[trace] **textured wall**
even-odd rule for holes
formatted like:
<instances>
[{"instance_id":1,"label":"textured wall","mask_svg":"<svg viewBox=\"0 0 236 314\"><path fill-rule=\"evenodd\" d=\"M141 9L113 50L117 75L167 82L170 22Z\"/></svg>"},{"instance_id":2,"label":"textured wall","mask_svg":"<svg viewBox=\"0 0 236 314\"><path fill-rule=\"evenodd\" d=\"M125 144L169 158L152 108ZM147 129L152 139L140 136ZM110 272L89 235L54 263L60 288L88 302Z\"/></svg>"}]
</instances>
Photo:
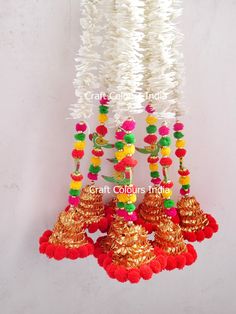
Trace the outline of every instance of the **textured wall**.
<instances>
[{"instance_id":1,"label":"textured wall","mask_svg":"<svg viewBox=\"0 0 236 314\"><path fill-rule=\"evenodd\" d=\"M162 314L174 312L178 314L186 313L197 314L201 313L228 314L235 313L236 302L234 297L235 259L236 252L235 233L234 165L235 159L235 98L236 0L186 0L183 27L186 36L185 49L187 74L186 101L190 111L186 119L186 138L188 142L188 164L192 172L193 183L192 188L204 207L217 217L221 226L220 232L210 241L198 246L199 260L195 265L183 271L166 272L148 282L143 282L136 286L125 285L109 280L93 258L75 262L65 261L58 263L48 260L37 252L37 238L43 230L52 226L59 210L65 205L69 179L68 174L72 167L70 156L73 130L73 121L65 119L68 105L74 101L72 82L74 75L74 56L79 44L79 1L73 0L13 0L0 0L0 93L1 114L0 135L1 160L0 164L1 196L0 232L1 246L0 269L0 294L1 314L93 313L136 314L158 312ZM136 179L138 184L144 184L146 173Z\"/></svg>"}]
</instances>

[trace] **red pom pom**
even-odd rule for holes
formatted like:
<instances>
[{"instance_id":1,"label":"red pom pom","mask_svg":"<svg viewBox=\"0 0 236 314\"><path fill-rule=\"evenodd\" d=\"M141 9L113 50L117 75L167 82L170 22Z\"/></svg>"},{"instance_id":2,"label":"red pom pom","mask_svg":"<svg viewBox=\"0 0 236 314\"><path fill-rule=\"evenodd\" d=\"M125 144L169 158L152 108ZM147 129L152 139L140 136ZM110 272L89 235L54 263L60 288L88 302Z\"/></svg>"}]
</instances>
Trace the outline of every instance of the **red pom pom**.
<instances>
[{"instance_id":1,"label":"red pom pom","mask_svg":"<svg viewBox=\"0 0 236 314\"><path fill-rule=\"evenodd\" d=\"M95 233L98 229L99 225L98 227L98 223L93 223L88 227L88 231L91 233Z\"/></svg>"},{"instance_id":2,"label":"red pom pom","mask_svg":"<svg viewBox=\"0 0 236 314\"><path fill-rule=\"evenodd\" d=\"M136 166L138 162L134 158L130 157L126 157L122 160L122 164L126 167L132 167L132 168Z\"/></svg>"},{"instance_id":3,"label":"red pom pom","mask_svg":"<svg viewBox=\"0 0 236 314\"><path fill-rule=\"evenodd\" d=\"M196 238L198 242L202 242L205 238L205 235L203 230L200 230L196 232Z\"/></svg>"},{"instance_id":4,"label":"red pom pom","mask_svg":"<svg viewBox=\"0 0 236 314\"><path fill-rule=\"evenodd\" d=\"M138 269L133 269L129 271L128 274L128 280L132 283L137 283L139 282L141 278L140 273Z\"/></svg>"},{"instance_id":5,"label":"red pom pom","mask_svg":"<svg viewBox=\"0 0 236 314\"><path fill-rule=\"evenodd\" d=\"M49 245L48 242L43 242L39 247L39 252L42 254L44 254L48 245Z\"/></svg>"},{"instance_id":6,"label":"red pom pom","mask_svg":"<svg viewBox=\"0 0 236 314\"><path fill-rule=\"evenodd\" d=\"M46 237L49 239L49 238L52 234L52 231L50 230L46 230L43 234L43 235L41 236Z\"/></svg>"},{"instance_id":7,"label":"red pom pom","mask_svg":"<svg viewBox=\"0 0 236 314\"><path fill-rule=\"evenodd\" d=\"M104 125L99 125L98 127L97 125L96 131L99 135L104 136L107 134L108 130Z\"/></svg>"},{"instance_id":8,"label":"red pom pom","mask_svg":"<svg viewBox=\"0 0 236 314\"><path fill-rule=\"evenodd\" d=\"M79 258L79 250L75 248L71 249L68 249L68 252L67 257L72 260L75 260Z\"/></svg>"},{"instance_id":9,"label":"red pom pom","mask_svg":"<svg viewBox=\"0 0 236 314\"><path fill-rule=\"evenodd\" d=\"M153 272L157 274L157 273L161 272L162 268L160 263L156 258L154 261L153 259L150 263L150 266Z\"/></svg>"},{"instance_id":10,"label":"red pom pom","mask_svg":"<svg viewBox=\"0 0 236 314\"><path fill-rule=\"evenodd\" d=\"M121 162L120 162L115 165L114 166L114 170L118 172L122 172L125 171L125 165Z\"/></svg>"},{"instance_id":11,"label":"red pom pom","mask_svg":"<svg viewBox=\"0 0 236 314\"><path fill-rule=\"evenodd\" d=\"M182 255L176 256L176 264L178 269L183 269L186 264L186 258L185 256L181 254Z\"/></svg>"},{"instance_id":12,"label":"red pom pom","mask_svg":"<svg viewBox=\"0 0 236 314\"><path fill-rule=\"evenodd\" d=\"M191 172L187 169L179 169L178 172L180 176L188 176L190 173Z\"/></svg>"},{"instance_id":13,"label":"red pom pom","mask_svg":"<svg viewBox=\"0 0 236 314\"><path fill-rule=\"evenodd\" d=\"M96 246L96 245L95 243L94 253L94 257L98 258L102 253L102 249L100 247Z\"/></svg>"},{"instance_id":14,"label":"red pom pom","mask_svg":"<svg viewBox=\"0 0 236 314\"><path fill-rule=\"evenodd\" d=\"M194 260L195 260L193 255L189 252L187 252L186 254L185 252L186 261L186 265L188 265L188 266L193 264Z\"/></svg>"},{"instance_id":15,"label":"red pom pom","mask_svg":"<svg viewBox=\"0 0 236 314\"><path fill-rule=\"evenodd\" d=\"M101 157L105 154L104 153L102 149L93 149L92 152L93 155L97 157Z\"/></svg>"},{"instance_id":16,"label":"red pom pom","mask_svg":"<svg viewBox=\"0 0 236 314\"><path fill-rule=\"evenodd\" d=\"M156 157L152 156L149 156L147 160L149 162L147 163L153 164L157 163L159 160L159 158L155 156Z\"/></svg>"},{"instance_id":17,"label":"red pom pom","mask_svg":"<svg viewBox=\"0 0 236 314\"><path fill-rule=\"evenodd\" d=\"M217 232L219 228L218 224L214 223L216 224L211 224L211 227L213 230L215 234Z\"/></svg>"},{"instance_id":18,"label":"red pom pom","mask_svg":"<svg viewBox=\"0 0 236 314\"><path fill-rule=\"evenodd\" d=\"M160 262L162 270L163 269L165 269L167 264L167 256L161 255L160 254L157 258L158 261Z\"/></svg>"},{"instance_id":19,"label":"red pom pom","mask_svg":"<svg viewBox=\"0 0 236 314\"><path fill-rule=\"evenodd\" d=\"M107 255L106 254L102 254L98 256L98 263L102 268L103 266L104 260L106 259Z\"/></svg>"},{"instance_id":20,"label":"red pom pom","mask_svg":"<svg viewBox=\"0 0 236 314\"><path fill-rule=\"evenodd\" d=\"M151 145L155 144L157 141L157 136L152 134L148 134L150 135L147 135L144 139L145 142Z\"/></svg>"},{"instance_id":21,"label":"red pom pom","mask_svg":"<svg viewBox=\"0 0 236 314\"><path fill-rule=\"evenodd\" d=\"M78 150L74 149L72 152L72 157L75 159L81 159L84 155L84 151L82 150Z\"/></svg>"},{"instance_id":22,"label":"red pom pom","mask_svg":"<svg viewBox=\"0 0 236 314\"><path fill-rule=\"evenodd\" d=\"M105 218L100 219L99 223L98 224L99 228L101 232L105 232L108 228L108 222L107 218L103 217Z\"/></svg>"},{"instance_id":23,"label":"red pom pom","mask_svg":"<svg viewBox=\"0 0 236 314\"><path fill-rule=\"evenodd\" d=\"M148 280L152 278L153 272L151 268L147 265L142 265L140 268L140 273L141 277L145 280Z\"/></svg>"},{"instance_id":24,"label":"red pom pom","mask_svg":"<svg viewBox=\"0 0 236 314\"><path fill-rule=\"evenodd\" d=\"M89 255L88 246L89 245L83 245L85 246L80 246L82 247L78 248L79 253L79 257L82 258L84 258L88 256Z\"/></svg>"},{"instance_id":25,"label":"red pom pom","mask_svg":"<svg viewBox=\"0 0 236 314\"><path fill-rule=\"evenodd\" d=\"M104 269L106 269L108 266L109 265L112 263L112 258L109 256L108 256L104 259L103 264Z\"/></svg>"},{"instance_id":26,"label":"red pom pom","mask_svg":"<svg viewBox=\"0 0 236 314\"><path fill-rule=\"evenodd\" d=\"M172 159L169 157L163 157L162 159L161 157L160 163L163 167L167 167L171 166L172 162Z\"/></svg>"},{"instance_id":27,"label":"red pom pom","mask_svg":"<svg viewBox=\"0 0 236 314\"><path fill-rule=\"evenodd\" d=\"M88 255L90 255L94 253L94 245L92 239L88 238L88 241L91 242L87 244Z\"/></svg>"},{"instance_id":28,"label":"red pom pom","mask_svg":"<svg viewBox=\"0 0 236 314\"><path fill-rule=\"evenodd\" d=\"M48 242L48 237L41 236L39 240L39 244L41 244L45 242Z\"/></svg>"},{"instance_id":29,"label":"red pom pom","mask_svg":"<svg viewBox=\"0 0 236 314\"><path fill-rule=\"evenodd\" d=\"M186 154L186 149L182 149L180 148L176 150L175 153L178 158L183 158Z\"/></svg>"},{"instance_id":30,"label":"red pom pom","mask_svg":"<svg viewBox=\"0 0 236 314\"><path fill-rule=\"evenodd\" d=\"M172 222L176 224L179 224L180 223L180 219L178 215L179 214L175 215L177 216L171 217Z\"/></svg>"},{"instance_id":31,"label":"red pom pom","mask_svg":"<svg viewBox=\"0 0 236 314\"><path fill-rule=\"evenodd\" d=\"M54 252L54 258L57 260L61 260L66 257L67 253L67 249L63 246L56 246Z\"/></svg>"},{"instance_id":32,"label":"red pom pom","mask_svg":"<svg viewBox=\"0 0 236 314\"><path fill-rule=\"evenodd\" d=\"M209 239L212 237L213 233L213 229L211 227L207 226L206 228L205 226L204 233L206 238Z\"/></svg>"},{"instance_id":33,"label":"red pom pom","mask_svg":"<svg viewBox=\"0 0 236 314\"><path fill-rule=\"evenodd\" d=\"M146 224L144 221L144 227L148 233L149 234L151 234L153 230L153 227L151 223L146 222Z\"/></svg>"},{"instance_id":34,"label":"red pom pom","mask_svg":"<svg viewBox=\"0 0 236 314\"><path fill-rule=\"evenodd\" d=\"M100 99L100 104L103 105L107 105L109 102L109 100L107 96L105 96Z\"/></svg>"},{"instance_id":35,"label":"red pom pom","mask_svg":"<svg viewBox=\"0 0 236 314\"><path fill-rule=\"evenodd\" d=\"M167 261L166 270L169 270L170 271L176 268L177 267L177 263L175 257L171 256L168 256Z\"/></svg>"},{"instance_id":36,"label":"red pom pom","mask_svg":"<svg viewBox=\"0 0 236 314\"><path fill-rule=\"evenodd\" d=\"M51 244L48 244L47 249L46 247L45 254L50 258L52 258L54 255L55 246Z\"/></svg>"},{"instance_id":37,"label":"red pom pom","mask_svg":"<svg viewBox=\"0 0 236 314\"><path fill-rule=\"evenodd\" d=\"M190 242L195 242L196 240L196 236L194 232L183 232L184 239L188 240Z\"/></svg>"},{"instance_id":38,"label":"red pom pom","mask_svg":"<svg viewBox=\"0 0 236 314\"><path fill-rule=\"evenodd\" d=\"M76 181L79 182L77 181L82 181L83 179L83 175L81 174L75 175L77 174L72 173L71 176L72 180Z\"/></svg>"},{"instance_id":39,"label":"red pom pom","mask_svg":"<svg viewBox=\"0 0 236 314\"><path fill-rule=\"evenodd\" d=\"M189 253L193 256L194 260L194 262L197 258L197 253L195 249L191 244L187 244L187 248Z\"/></svg>"},{"instance_id":40,"label":"red pom pom","mask_svg":"<svg viewBox=\"0 0 236 314\"><path fill-rule=\"evenodd\" d=\"M121 266L118 266L114 273L115 277L118 281L123 283L127 281L127 269L126 271L125 267Z\"/></svg>"},{"instance_id":41,"label":"red pom pom","mask_svg":"<svg viewBox=\"0 0 236 314\"><path fill-rule=\"evenodd\" d=\"M174 185L172 181L167 181L169 182L162 181L161 184L162 187L166 189L169 188L170 190L173 186Z\"/></svg>"},{"instance_id":42,"label":"red pom pom","mask_svg":"<svg viewBox=\"0 0 236 314\"><path fill-rule=\"evenodd\" d=\"M115 279L115 272L117 268L118 267L114 264L110 264L106 267L106 271L109 277L113 279Z\"/></svg>"}]
</instances>

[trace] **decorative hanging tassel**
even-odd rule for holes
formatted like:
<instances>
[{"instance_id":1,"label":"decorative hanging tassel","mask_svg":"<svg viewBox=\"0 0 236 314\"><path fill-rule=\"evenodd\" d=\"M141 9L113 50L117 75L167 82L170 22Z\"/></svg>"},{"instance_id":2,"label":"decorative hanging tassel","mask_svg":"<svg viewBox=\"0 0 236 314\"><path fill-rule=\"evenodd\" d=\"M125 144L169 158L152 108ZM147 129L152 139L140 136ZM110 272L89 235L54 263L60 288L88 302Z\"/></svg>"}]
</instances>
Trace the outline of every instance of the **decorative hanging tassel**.
<instances>
[{"instance_id":1,"label":"decorative hanging tassel","mask_svg":"<svg viewBox=\"0 0 236 314\"><path fill-rule=\"evenodd\" d=\"M159 150L158 139L156 134L157 130L157 118L154 113L156 113L150 102L145 109L148 114L146 119L147 125L146 129L147 135L144 139L145 143L149 145L143 148L136 148L138 152L149 155L147 159L149 165L151 180L153 187L146 193L142 202L138 208L138 212L139 218L137 223L140 224L150 233L155 230L161 216L164 215L163 197L162 196L159 189L161 181L160 176L158 169L158 163L159 159L158 156Z\"/></svg>"},{"instance_id":2,"label":"decorative hanging tassel","mask_svg":"<svg viewBox=\"0 0 236 314\"><path fill-rule=\"evenodd\" d=\"M109 144L105 137L108 131L105 125L108 119L109 106L109 99L105 97L100 98L99 115L98 119L100 123L96 128L96 132L92 133L90 137L93 142L93 146L91 162L89 169L88 175L88 179L91 181L89 185L85 186L82 190L80 197L80 202L78 206L77 210L81 218L84 222L90 233L95 233L98 229L102 232L106 232L108 227L111 220L109 213L107 213L103 203L103 194L99 188L95 183L98 179L98 175L101 169L102 158L104 154L104 148L112 148L114 145Z\"/></svg>"},{"instance_id":3,"label":"decorative hanging tassel","mask_svg":"<svg viewBox=\"0 0 236 314\"><path fill-rule=\"evenodd\" d=\"M85 139L85 132L87 128L85 122L81 122L76 125L76 131L75 138L76 140L72 154L75 161L75 170L71 175L72 182L71 180L69 195L69 205L60 215L52 231L49 230L45 231L39 240L40 245L39 249L40 253L45 254L50 258L54 258L57 260L61 260L64 258L74 259L87 257L89 255L93 254L93 248L94 248L92 239L88 238L84 229L84 223L78 213L76 208L80 202L80 198L79 198L83 177L79 170L80 166L80 161L84 155L84 149L86 144Z\"/></svg>"},{"instance_id":4,"label":"decorative hanging tassel","mask_svg":"<svg viewBox=\"0 0 236 314\"><path fill-rule=\"evenodd\" d=\"M214 233L218 231L218 225L215 219L210 215L204 213L200 206L200 205L194 196L189 196L190 192L190 174L189 170L185 168L183 164L183 160L186 154L185 143L183 131L184 127L183 123L177 121L174 125L174 136L176 140L176 150L175 154L179 159L179 170L178 172L180 176L179 181L181 185L180 194L182 195L181 199L177 203L178 212L180 219L180 225L183 232L184 238L191 242L197 241L201 242L206 238L211 238Z\"/></svg>"},{"instance_id":5,"label":"decorative hanging tassel","mask_svg":"<svg viewBox=\"0 0 236 314\"><path fill-rule=\"evenodd\" d=\"M133 224L137 217L135 207L136 198L135 187L132 183L132 170L135 166L137 162L132 157L135 151L134 142L135 144L135 138L133 131L135 127L135 122L131 119L127 119L116 133L116 138L118 141L115 145L118 150L115 155L116 161L114 168L116 174L112 181L118 183L116 214L107 236L99 239L96 244L95 255L98 259L99 265L103 267L111 278L116 279L121 282L125 282L128 280L132 283L137 283L142 278L146 280L150 279L154 273L158 273L165 268L166 259L164 254L158 248L154 249L149 241L147 237L147 233L143 227ZM103 177L107 180L111 181L111 178Z\"/></svg>"}]
</instances>

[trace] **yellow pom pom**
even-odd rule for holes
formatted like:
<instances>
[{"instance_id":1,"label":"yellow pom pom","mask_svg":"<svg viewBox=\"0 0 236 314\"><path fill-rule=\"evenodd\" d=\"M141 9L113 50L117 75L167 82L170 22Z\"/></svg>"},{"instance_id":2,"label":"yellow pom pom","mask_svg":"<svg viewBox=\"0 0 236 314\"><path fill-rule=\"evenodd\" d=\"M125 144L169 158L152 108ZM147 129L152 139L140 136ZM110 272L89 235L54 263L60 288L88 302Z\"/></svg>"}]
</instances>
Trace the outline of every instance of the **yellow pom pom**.
<instances>
[{"instance_id":1,"label":"yellow pom pom","mask_svg":"<svg viewBox=\"0 0 236 314\"><path fill-rule=\"evenodd\" d=\"M152 171L158 171L158 164L157 163L155 164L150 164L149 167L150 171L154 172Z\"/></svg>"},{"instance_id":2,"label":"yellow pom pom","mask_svg":"<svg viewBox=\"0 0 236 314\"><path fill-rule=\"evenodd\" d=\"M92 157L91 159L91 163L95 166L100 166L101 164L101 159L98 157Z\"/></svg>"},{"instance_id":3,"label":"yellow pom pom","mask_svg":"<svg viewBox=\"0 0 236 314\"><path fill-rule=\"evenodd\" d=\"M172 195L172 190L167 188L168 189L164 189L164 191L162 193L163 198L167 199L171 197Z\"/></svg>"},{"instance_id":4,"label":"yellow pom pom","mask_svg":"<svg viewBox=\"0 0 236 314\"><path fill-rule=\"evenodd\" d=\"M185 140L181 139L178 139L176 142L176 147L179 148L184 148L186 144Z\"/></svg>"},{"instance_id":5,"label":"yellow pom pom","mask_svg":"<svg viewBox=\"0 0 236 314\"><path fill-rule=\"evenodd\" d=\"M122 193L123 194L117 194L117 198L119 202L125 202L123 203L128 202L128 196L127 195Z\"/></svg>"},{"instance_id":6,"label":"yellow pom pom","mask_svg":"<svg viewBox=\"0 0 236 314\"><path fill-rule=\"evenodd\" d=\"M169 147L163 147L161 150L162 157L163 156L169 156L171 152L171 148Z\"/></svg>"},{"instance_id":7,"label":"yellow pom pom","mask_svg":"<svg viewBox=\"0 0 236 314\"><path fill-rule=\"evenodd\" d=\"M98 119L100 123L104 123L108 120L108 116L105 114L99 114L99 115Z\"/></svg>"},{"instance_id":8,"label":"yellow pom pom","mask_svg":"<svg viewBox=\"0 0 236 314\"><path fill-rule=\"evenodd\" d=\"M125 159L126 154L122 151L117 151L115 154L116 159L119 161L123 159L124 157Z\"/></svg>"},{"instance_id":9,"label":"yellow pom pom","mask_svg":"<svg viewBox=\"0 0 236 314\"><path fill-rule=\"evenodd\" d=\"M123 149L123 150L126 156L127 155L133 155L135 152L135 147L132 143L132 145L125 145Z\"/></svg>"},{"instance_id":10,"label":"yellow pom pom","mask_svg":"<svg viewBox=\"0 0 236 314\"><path fill-rule=\"evenodd\" d=\"M181 177L179 178L179 182L181 185L185 185L190 184L190 176L185 176L187 177Z\"/></svg>"},{"instance_id":11,"label":"yellow pom pom","mask_svg":"<svg viewBox=\"0 0 236 314\"><path fill-rule=\"evenodd\" d=\"M147 124L152 125L158 122L156 121L158 120L155 116L148 116L146 119Z\"/></svg>"},{"instance_id":12,"label":"yellow pom pom","mask_svg":"<svg viewBox=\"0 0 236 314\"><path fill-rule=\"evenodd\" d=\"M82 181L71 181L70 188L76 190L80 190L82 186Z\"/></svg>"},{"instance_id":13,"label":"yellow pom pom","mask_svg":"<svg viewBox=\"0 0 236 314\"><path fill-rule=\"evenodd\" d=\"M128 198L128 199L131 203L135 203L137 201L137 197L136 194L130 194Z\"/></svg>"},{"instance_id":14,"label":"yellow pom pom","mask_svg":"<svg viewBox=\"0 0 236 314\"><path fill-rule=\"evenodd\" d=\"M75 149L80 150L84 150L86 145L86 142L82 141L77 141L79 142L75 142L74 147Z\"/></svg>"}]
</instances>

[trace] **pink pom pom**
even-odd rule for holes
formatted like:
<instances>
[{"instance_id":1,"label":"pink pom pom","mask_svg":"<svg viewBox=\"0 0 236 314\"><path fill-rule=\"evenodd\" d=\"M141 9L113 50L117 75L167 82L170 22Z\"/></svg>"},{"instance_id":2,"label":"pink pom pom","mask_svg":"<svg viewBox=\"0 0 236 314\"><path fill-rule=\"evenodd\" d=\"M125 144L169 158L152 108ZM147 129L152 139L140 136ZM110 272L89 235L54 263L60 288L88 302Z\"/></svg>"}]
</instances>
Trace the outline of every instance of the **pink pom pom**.
<instances>
[{"instance_id":1,"label":"pink pom pom","mask_svg":"<svg viewBox=\"0 0 236 314\"><path fill-rule=\"evenodd\" d=\"M164 125L159 128L159 133L161 136L165 136L169 134L170 130L169 127L168 127Z\"/></svg>"},{"instance_id":2,"label":"pink pom pom","mask_svg":"<svg viewBox=\"0 0 236 314\"><path fill-rule=\"evenodd\" d=\"M183 123L178 122L174 124L174 130L176 131L180 131L184 129L184 127Z\"/></svg>"},{"instance_id":3,"label":"pink pom pom","mask_svg":"<svg viewBox=\"0 0 236 314\"><path fill-rule=\"evenodd\" d=\"M154 178L150 181L155 185L159 185L161 183L161 179L159 178Z\"/></svg>"},{"instance_id":4,"label":"pink pom pom","mask_svg":"<svg viewBox=\"0 0 236 314\"><path fill-rule=\"evenodd\" d=\"M170 217L175 217L177 215L177 211L176 208L173 207L165 211L166 215L168 215Z\"/></svg>"},{"instance_id":5,"label":"pink pom pom","mask_svg":"<svg viewBox=\"0 0 236 314\"><path fill-rule=\"evenodd\" d=\"M88 178L93 181L99 180L98 179L98 174L94 174L89 172L88 174Z\"/></svg>"},{"instance_id":6,"label":"pink pom pom","mask_svg":"<svg viewBox=\"0 0 236 314\"><path fill-rule=\"evenodd\" d=\"M155 110L152 106L151 104L147 104L146 108L145 109L147 113L154 113L155 111Z\"/></svg>"},{"instance_id":7,"label":"pink pom pom","mask_svg":"<svg viewBox=\"0 0 236 314\"><path fill-rule=\"evenodd\" d=\"M74 206L78 206L79 202L80 198L79 200L79 197L77 197L69 196L68 200L70 205Z\"/></svg>"},{"instance_id":8,"label":"pink pom pom","mask_svg":"<svg viewBox=\"0 0 236 314\"><path fill-rule=\"evenodd\" d=\"M76 131L79 132L85 132L87 128L87 125L83 122L79 122L81 123L77 123L76 126Z\"/></svg>"},{"instance_id":9,"label":"pink pom pom","mask_svg":"<svg viewBox=\"0 0 236 314\"><path fill-rule=\"evenodd\" d=\"M123 130L118 130L115 135L116 139L119 140L123 140L125 135L126 135L126 132L122 131Z\"/></svg>"},{"instance_id":10,"label":"pink pom pom","mask_svg":"<svg viewBox=\"0 0 236 314\"><path fill-rule=\"evenodd\" d=\"M122 124L122 128L126 131L128 132L129 131L133 131L135 129L136 123L134 120L129 119L127 120Z\"/></svg>"},{"instance_id":11,"label":"pink pom pom","mask_svg":"<svg viewBox=\"0 0 236 314\"><path fill-rule=\"evenodd\" d=\"M130 215L124 210L120 210L122 209L118 210L116 211L118 212L116 212L118 216L122 217L126 220L125 221L129 222L127 221L135 221L137 220L137 216L135 212L134 212Z\"/></svg>"},{"instance_id":12,"label":"pink pom pom","mask_svg":"<svg viewBox=\"0 0 236 314\"><path fill-rule=\"evenodd\" d=\"M104 105L108 104L109 100L107 96L102 97L100 100L100 104L102 105Z\"/></svg>"}]
</instances>

